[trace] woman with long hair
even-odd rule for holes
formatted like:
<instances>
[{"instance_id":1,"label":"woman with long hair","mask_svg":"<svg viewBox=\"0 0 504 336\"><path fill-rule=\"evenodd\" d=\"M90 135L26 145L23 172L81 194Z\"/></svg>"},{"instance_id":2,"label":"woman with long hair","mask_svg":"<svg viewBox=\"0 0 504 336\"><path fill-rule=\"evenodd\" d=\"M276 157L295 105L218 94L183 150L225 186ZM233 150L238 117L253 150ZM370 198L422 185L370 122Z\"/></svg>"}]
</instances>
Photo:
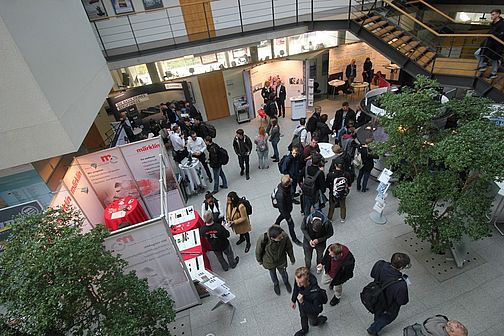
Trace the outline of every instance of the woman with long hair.
<instances>
[{"instance_id":1,"label":"woman with long hair","mask_svg":"<svg viewBox=\"0 0 504 336\"><path fill-rule=\"evenodd\" d=\"M236 244L239 245L245 241L246 241L245 253L249 252L251 246L250 241L250 235L251 227L250 222L245 205L241 201L236 192L232 191L227 195L226 218L227 223L230 225L234 232L240 236L240 237Z\"/></svg>"},{"instance_id":2,"label":"woman with long hair","mask_svg":"<svg viewBox=\"0 0 504 336\"><path fill-rule=\"evenodd\" d=\"M268 162L268 155L269 151L268 138L269 138L268 133L267 135L265 129L263 126L259 127L258 135L255 137L254 142L256 145L256 150L258 155L259 165L259 169L268 169L269 167L267 160Z\"/></svg>"}]
</instances>

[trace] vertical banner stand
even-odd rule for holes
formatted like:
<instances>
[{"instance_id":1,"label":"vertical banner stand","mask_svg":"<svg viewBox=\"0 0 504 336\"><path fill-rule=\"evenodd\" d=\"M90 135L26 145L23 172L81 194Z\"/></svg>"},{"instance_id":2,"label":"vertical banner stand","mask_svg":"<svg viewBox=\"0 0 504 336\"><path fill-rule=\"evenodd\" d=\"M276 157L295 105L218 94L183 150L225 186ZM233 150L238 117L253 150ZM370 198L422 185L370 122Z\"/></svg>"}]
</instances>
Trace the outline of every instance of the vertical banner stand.
<instances>
[{"instance_id":1,"label":"vertical banner stand","mask_svg":"<svg viewBox=\"0 0 504 336\"><path fill-rule=\"evenodd\" d=\"M393 172L385 167L377 179L380 183L376 189L378 193L375 199L375 204L373 207L372 211L369 216L372 221L376 224L382 225L387 222L387 218L383 215L383 211L385 207L385 200L388 195L387 191L391 185L389 181Z\"/></svg>"}]
</instances>

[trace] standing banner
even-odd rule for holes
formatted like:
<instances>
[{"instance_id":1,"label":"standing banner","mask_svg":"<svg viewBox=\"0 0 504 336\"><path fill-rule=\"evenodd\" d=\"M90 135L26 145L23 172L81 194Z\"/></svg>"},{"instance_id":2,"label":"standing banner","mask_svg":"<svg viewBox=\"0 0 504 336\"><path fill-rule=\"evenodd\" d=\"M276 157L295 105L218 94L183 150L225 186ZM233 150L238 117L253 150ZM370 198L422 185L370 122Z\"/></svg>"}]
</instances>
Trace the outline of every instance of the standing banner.
<instances>
[{"instance_id":1,"label":"standing banner","mask_svg":"<svg viewBox=\"0 0 504 336\"><path fill-rule=\"evenodd\" d=\"M177 311L191 307L200 303L199 297L178 250L167 227L165 216L142 224L113 233L105 241L105 248L129 263L124 272L135 271L139 278L146 278L150 289L164 288L175 302L175 307Z\"/></svg>"},{"instance_id":2,"label":"standing banner","mask_svg":"<svg viewBox=\"0 0 504 336\"><path fill-rule=\"evenodd\" d=\"M65 210L72 208L80 211L84 219L81 231L83 234L88 232L95 226L92 226L87 218L85 213L83 212L75 201L71 194L64 185L60 185L60 186L49 206L52 208L56 208L60 207Z\"/></svg>"},{"instance_id":3,"label":"standing banner","mask_svg":"<svg viewBox=\"0 0 504 336\"><path fill-rule=\"evenodd\" d=\"M165 172L164 181L166 193L167 201L166 199L167 208L165 211L165 215L172 211L185 207L185 203L180 192L179 184L176 180L175 174L172 165L172 163L161 138L162 137L158 137L158 141L160 142L160 149L162 160L161 164Z\"/></svg>"},{"instance_id":4,"label":"standing banner","mask_svg":"<svg viewBox=\"0 0 504 336\"><path fill-rule=\"evenodd\" d=\"M78 165L76 160L74 159L63 179L63 182L66 188L70 193L80 209L84 212L91 223L95 226L104 222L104 208L100 202L91 186L91 185Z\"/></svg>"},{"instance_id":5,"label":"standing banner","mask_svg":"<svg viewBox=\"0 0 504 336\"><path fill-rule=\"evenodd\" d=\"M159 155L161 147L159 139L148 139L143 141L135 142L127 146L119 147L139 188L141 194L152 217L159 217L161 213L160 186L160 168L159 170L160 160Z\"/></svg>"}]
</instances>

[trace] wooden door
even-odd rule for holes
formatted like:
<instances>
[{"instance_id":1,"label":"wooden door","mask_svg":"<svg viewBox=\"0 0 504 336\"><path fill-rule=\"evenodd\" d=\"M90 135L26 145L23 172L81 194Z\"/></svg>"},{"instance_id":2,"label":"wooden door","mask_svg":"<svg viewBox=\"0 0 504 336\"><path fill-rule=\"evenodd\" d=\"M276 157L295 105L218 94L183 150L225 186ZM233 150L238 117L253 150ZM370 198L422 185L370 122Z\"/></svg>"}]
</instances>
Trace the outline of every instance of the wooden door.
<instances>
[{"instance_id":1,"label":"wooden door","mask_svg":"<svg viewBox=\"0 0 504 336\"><path fill-rule=\"evenodd\" d=\"M215 28L211 8L210 0L179 0L181 7L187 34L190 41L205 39L212 37L215 37Z\"/></svg>"},{"instance_id":2,"label":"wooden door","mask_svg":"<svg viewBox=\"0 0 504 336\"><path fill-rule=\"evenodd\" d=\"M208 120L212 120L222 118L229 116L229 110L225 87L223 75L222 71L216 71L206 74L198 75L198 81L202 97L203 97L203 102Z\"/></svg>"}]
</instances>

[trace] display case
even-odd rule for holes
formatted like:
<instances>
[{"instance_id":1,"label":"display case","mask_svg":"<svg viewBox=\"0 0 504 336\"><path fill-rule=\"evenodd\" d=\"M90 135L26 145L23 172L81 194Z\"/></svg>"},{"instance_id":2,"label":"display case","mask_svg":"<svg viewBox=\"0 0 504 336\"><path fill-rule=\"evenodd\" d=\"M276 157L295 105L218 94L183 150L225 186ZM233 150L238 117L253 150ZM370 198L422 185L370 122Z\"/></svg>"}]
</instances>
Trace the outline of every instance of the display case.
<instances>
[{"instance_id":1,"label":"display case","mask_svg":"<svg viewBox=\"0 0 504 336\"><path fill-rule=\"evenodd\" d=\"M250 121L249 110L249 105L248 105L246 97L242 96L243 97L235 97L233 100L233 105L237 122L240 123L246 122Z\"/></svg>"}]
</instances>

